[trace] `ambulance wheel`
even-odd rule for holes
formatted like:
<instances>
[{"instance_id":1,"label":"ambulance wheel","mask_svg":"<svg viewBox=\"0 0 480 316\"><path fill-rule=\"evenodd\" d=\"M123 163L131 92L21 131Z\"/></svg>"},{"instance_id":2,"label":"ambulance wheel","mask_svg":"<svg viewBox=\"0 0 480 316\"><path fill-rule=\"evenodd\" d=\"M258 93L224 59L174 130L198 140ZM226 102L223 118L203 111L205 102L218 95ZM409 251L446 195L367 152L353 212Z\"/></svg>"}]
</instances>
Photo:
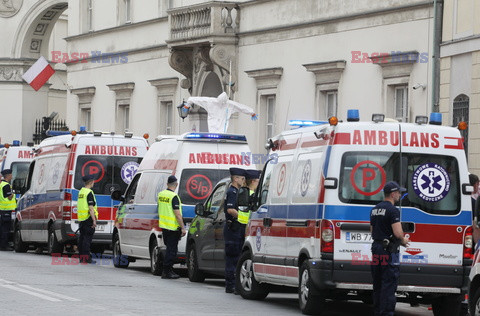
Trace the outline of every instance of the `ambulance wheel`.
<instances>
[{"instance_id":1,"label":"ambulance wheel","mask_svg":"<svg viewBox=\"0 0 480 316\"><path fill-rule=\"evenodd\" d=\"M129 261L127 256L123 255L121 251L119 237L117 233L116 233L113 238L113 263L116 268L127 268L129 264Z\"/></svg>"},{"instance_id":2,"label":"ambulance wheel","mask_svg":"<svg viewBox=\"0 0 480 316\"><path fill-rule=\"evenodd\" d=\"M48 235L48 245L47 243L48 249L48 253L51 254L62 254L63 252L63 244L59 243L56 237L53 225L51 225L49 226Z\"/></svg>"},{"instance_id":3,"label":"ambulance wheel","mask_svg":"<svg viewBox=\"0 0 480 316\"><path fill-rule=\"evenodd\" d=\"M449 295L447 296L441 296L433 300L432 305L433 316L442 316L461 315L462 305L462 295Z\"/></svg>"},{"instance_id":4,"label":"ambulance wheel","mask_svg":"<svg viewBox=\"0 0 480 316\"><path fill-rule=\"evenodd\" d=\"M24 253L28 251L29 245L23 242L21 235L20 228L19 230L18 224L15 228L14 233L14 248L15 252L20 253Z\"/></svg>"},{"instance_id":5,"label":"ambulance wheel","mask_svg":"<svg viewBox=\"0 0 480 316\"><path fill-rule=\"evenodd\" d=\"M163 268L163 261L162 257L161 250L157 243L155 242L153 246L154 247L151 247L150 261L151 265L151 273L154 275L158 276L162 274Z\"/></svg>"},{"instance_id":6,"label":"ambulance wheel","mask_svg":"<svg viewBox=\"0 0 480 316\"><path fill-rule=\"evenodd\" d=\"M253 267L253 263L250 252L246 251L241 256L237 265L236 270L236 284L237 290L244 299L261 300L265 298L269 293L267 285L257 282L254 276Z\"/></svg>"},{"instance_id":7,"label":"ambulance wheel","mask_svg":"<svg viewBox=\"0 0 480 316\"><path fill-rule=\"evenodd\" d=\"M311 277L310 269L307 261L304 261L300 267L299 282L298 295L299 293L299 302L300 308L303 314L310 315L320 315L322 307L324 304L324 299L321 295L315 294L312 292L313 284Z\"/></svg>"},{"instance_id":8,"label":"ambulance wheel","mask_svg":"<svg viewBox=\"0 0 480 316\"><path fill-rule=\"evenodd\" d=\"M188 277L191 282L204 282L205 278L205 274L199 269L198 264L198 259L195 248L195 244L192 243L187 254L187 261Z\"/></svg>"}]
</instances>

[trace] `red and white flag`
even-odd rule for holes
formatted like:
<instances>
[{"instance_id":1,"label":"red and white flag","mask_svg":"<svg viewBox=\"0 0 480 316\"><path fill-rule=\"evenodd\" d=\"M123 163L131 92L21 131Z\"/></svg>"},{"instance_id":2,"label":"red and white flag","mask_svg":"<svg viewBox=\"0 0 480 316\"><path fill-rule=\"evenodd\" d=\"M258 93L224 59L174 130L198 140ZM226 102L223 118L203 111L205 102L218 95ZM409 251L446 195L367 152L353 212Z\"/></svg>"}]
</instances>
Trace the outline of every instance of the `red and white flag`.
<instances>
[{"instance_id":1,"label":"red and white flag","mask_svg":"<svg viewBox=\"0 0 480 316\"><path fill-rule=\"evenodd\" d=\"M55 72L55 71L49 64L45 58L42 55L28 70L22 77L35 91L38 91L48 80Z\"/></svg>"}]
</instances>

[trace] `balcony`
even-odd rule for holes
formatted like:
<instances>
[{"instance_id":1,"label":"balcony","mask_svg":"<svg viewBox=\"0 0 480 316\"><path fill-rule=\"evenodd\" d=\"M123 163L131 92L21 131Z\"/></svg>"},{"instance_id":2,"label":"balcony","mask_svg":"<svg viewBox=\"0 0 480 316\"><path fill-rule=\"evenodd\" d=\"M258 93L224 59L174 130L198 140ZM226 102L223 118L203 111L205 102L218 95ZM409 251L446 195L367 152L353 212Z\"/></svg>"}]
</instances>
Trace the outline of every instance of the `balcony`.
<instances>
[{"instance_id":1,"label":"balcony","mask_svg":"<svg viewBox=\"0 0 480 316\"><path fill-rule=\"evenodd\" d=\"M207 43L212 44L222 43L223 44L236 44L237 40L237 33L239 29L239 9L237 3L233 2L209 2L191 6L172 9L168 11L170 27L170 38L167 42L170 48L179 47L192 47Z\"/></svg>"}]
</instances>

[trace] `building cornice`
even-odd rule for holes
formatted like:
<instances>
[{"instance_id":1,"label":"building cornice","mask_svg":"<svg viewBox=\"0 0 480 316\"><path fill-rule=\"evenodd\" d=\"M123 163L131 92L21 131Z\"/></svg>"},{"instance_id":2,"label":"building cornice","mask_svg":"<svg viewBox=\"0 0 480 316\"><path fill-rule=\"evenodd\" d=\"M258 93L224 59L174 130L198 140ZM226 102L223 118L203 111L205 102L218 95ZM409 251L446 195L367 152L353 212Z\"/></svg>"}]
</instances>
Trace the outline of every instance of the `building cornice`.
<instances>
[{"instance_id":1,"label":"building cornice","mask_svg":"<svg viewBox=\"0 0 480 316\"><path fill-rule=\"evenodd\" d=\"M429 7L433 6L433 1L425 1L420 3L409 5L400 6L392 7L385 9L365 11L363 12L352 14L334 17L335 18L326 18L313 20L301 23L296 23L292 24L259 29L242 32L243 31L238 32L238 36L255 35L261 33L266 33L283 31L293 29L315 26L317 25L335 22L339 22L345 20L349 20L359 18L367 18L373 16L400 11L404 11L412 9L420 8ZM239 4L240 9L246 4Z\"/></svg>"},{"instance_id":2,"label":"building cornice","mask_svg":"<svg viewBox=\"0 0 480 316\"><path fill-rule=\"evenodd\" d=\"M168 16L164 16L166 17L162 17L143 21L132 23L125 24L113 27L87 32L89 33L84 33L63 38L67 42L75 40L80 39L91 37L102 34L120 31L127 28L132 28L142 26L159 22L167 22L168 20Z\"/></svg>"}]
</instances>

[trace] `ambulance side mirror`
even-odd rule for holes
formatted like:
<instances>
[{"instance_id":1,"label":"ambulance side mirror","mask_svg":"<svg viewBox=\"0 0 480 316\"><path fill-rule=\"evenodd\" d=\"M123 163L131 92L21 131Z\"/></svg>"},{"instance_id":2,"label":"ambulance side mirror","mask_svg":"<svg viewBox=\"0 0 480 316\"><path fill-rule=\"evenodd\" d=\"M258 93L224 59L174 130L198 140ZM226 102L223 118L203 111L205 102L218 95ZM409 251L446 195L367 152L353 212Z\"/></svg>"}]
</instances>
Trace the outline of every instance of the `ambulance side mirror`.
<instances>
[{"instance_id":1,"label":"ambulance side mirror","mask_svg":"<svg viewBox=\"0 0 480 316\"><path fill-rule=\"evenodd\" d=\"M201 217L205 217L205 208L204 204L200 203L195 206L195 214Z\"/></svg>"},{"instance_id":2,"label":"ambulance side mirror","mask_svg":"<svg viewBox=\"0 0 480 316\"><path fill-rule=\"evenodd\" d=\"M474 187L468 183L464 183L463 185L462 183L462 193L465 195L472 195L470 194L474 192Z\"/></svg>"},{"instance_id":3,"label":"ambulance side mirror","mask_svg":"<svg viewBox=\"0 0 480 316\"><path fill-rule=\"evenodd\" d=\"M250 199L249 193L249 189L247 188L240 188L237 199L239 208L240 207L248 207L249 205L249 197Z\"/></svg>"},{"instance_id":4,"label":"ambulance side mirror","mask_svg":"<svg viewBox=\"0 0 480 316\"><path fill-rule=\"evenodd\" d=\"M112 200L116 200L119 201L124 202L124 197L122 196L122 192L118 190L116 190L111 193L111 198Z\"/></svg>"}]
</instances>

